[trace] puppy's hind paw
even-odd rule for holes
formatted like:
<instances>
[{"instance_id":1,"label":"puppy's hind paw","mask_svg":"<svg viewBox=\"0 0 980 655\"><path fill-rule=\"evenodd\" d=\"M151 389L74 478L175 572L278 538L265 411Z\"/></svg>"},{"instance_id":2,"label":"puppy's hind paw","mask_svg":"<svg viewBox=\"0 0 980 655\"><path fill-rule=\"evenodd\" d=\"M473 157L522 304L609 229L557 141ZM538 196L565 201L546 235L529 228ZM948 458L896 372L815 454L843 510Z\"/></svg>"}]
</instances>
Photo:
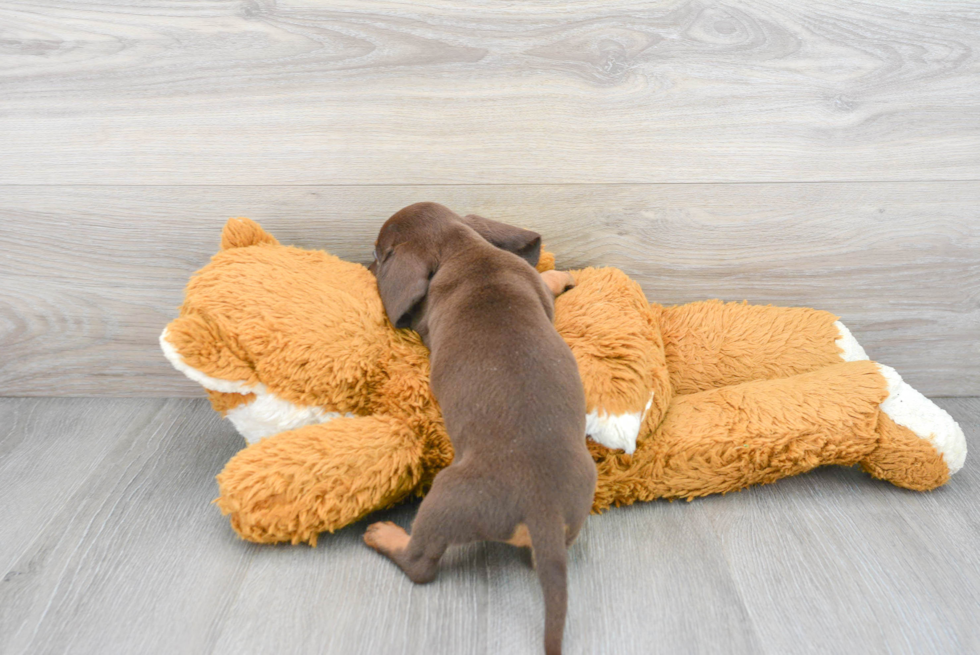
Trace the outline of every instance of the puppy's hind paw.
<instances>
[{"instance_id":1,"label":"puppy's hind paw","mask_svg":"<svg viewBox=\"0 0 980 655\"><path fill-rule=\"evenodd\" d=\"M402 550L407 544L410 538L403 528L390 521L374 523L368 527L363 537L365 544L375 550L384 554L389 554Z\"/></svg>"}]
</instances>

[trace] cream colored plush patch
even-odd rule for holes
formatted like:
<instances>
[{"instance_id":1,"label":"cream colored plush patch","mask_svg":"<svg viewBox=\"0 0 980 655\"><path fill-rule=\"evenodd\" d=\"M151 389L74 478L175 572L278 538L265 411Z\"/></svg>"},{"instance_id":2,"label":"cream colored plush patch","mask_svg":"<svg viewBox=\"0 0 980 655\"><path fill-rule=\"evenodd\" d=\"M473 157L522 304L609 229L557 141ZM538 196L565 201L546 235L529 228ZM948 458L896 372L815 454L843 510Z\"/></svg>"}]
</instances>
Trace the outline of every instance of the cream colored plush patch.
<instances>
[{"instance_id":1,"label":"cream colored plush patch","mask_svg":"<svg viewBox=\"0 0 980 655\"><path fill-rule=\"evenodd\" d=\"M159 343L164 355L173 366L189 378L207 389L224 393L232 393L247 394L256 391L256 387L262 385L248 385L240 381L233 381L214 378L186 364L180 354L167 338L168 331L165 327L159 338Z\"/></svg>"},{"instance_id":2,"label":"cream colored plush patch","mask_svg":"<svg viewBox=\"0 0 980 655\"><path fill-rule=\"evenodd\" d=\"M653 400L653 393L642 412L611 415L597 409L587 414L586 419L586 435L597 443L612 449L622 449L627 455L635 452L637 439L646 413L651 407Z\"/></svg>"},{"instance_id":3,"label":"cream colored plush patch","mask_svg":"<svg viewBox=\"0 0 980 655\"><path fill-rule=\"evenodd\" d=\"M881 409L896 423L909 429L921 438L928 440L943 457L951 475L959 471L964 464L967 452L965 436L961 428L947 412L906 383L896 371L890 367L878 364L879 369L888 382L889 397L881 404Z\"/></svg>"},{"instance_id":4,"label":"cream colored plush patch","mask_svg":"<svg viewBox=\"0 0 980 655\"><path fill-rule=\"evenodd\" d=\"M318 407L302 407L281 399L267 391L255 390L255 400L234 407L227 412L226 416L246 440L250 444L277 433L302 427L313 424L321 424L342 416L355 416L349 413L330 412Z\"/></svg>"},{"instance_id":5,"label":"cream colored plush patch","mask_svg":"<svg viewBox=\"0 0 980 655\"><path fill-rule=\"evenodd\" d=\"M187 364L167 338L167 330L163 329L159 341L164 355L176 369L205 388L225 393L254 394L255 400L241 404L227 411L226 416L250 445L268 436L308 425L324 423L341 416L353 416L312 406L302 407L277 397L262 384L250 385L240 381L223 380L209 376Z\"/></svg>"},{"instance_id":6,"label":"cream colored plush patch","mask_svg":"<svg viewBox=\"0 0 980 655\"><path fill-rule=\"evenodd\" d=\"M844 324L840 321L835 321L834 325L836 326L840 334L836 341L836 345L842 349L841 358L845 361L860 361L869 360L868 356L863 348Z\"/></svg>"},{"instance_id":7,"label":"cream colored plush patch","mask_svg":"<svg viewBox=\"0 0 980 655\"><path fill-rule=\"evenodd\" d=\"M881 405L881 409L896 423L914 432L917 436L930 442L943 457L950 474L954 474L962 468L968 450L963 431L948 413L905 382L893 368L878 363L878 368L887 380L889 395ZM866 352L843 323L838 320L835 324L841 334L836 344L843 349L841 356L845 361L869 360Z\"/></svg>"}]
</instances>

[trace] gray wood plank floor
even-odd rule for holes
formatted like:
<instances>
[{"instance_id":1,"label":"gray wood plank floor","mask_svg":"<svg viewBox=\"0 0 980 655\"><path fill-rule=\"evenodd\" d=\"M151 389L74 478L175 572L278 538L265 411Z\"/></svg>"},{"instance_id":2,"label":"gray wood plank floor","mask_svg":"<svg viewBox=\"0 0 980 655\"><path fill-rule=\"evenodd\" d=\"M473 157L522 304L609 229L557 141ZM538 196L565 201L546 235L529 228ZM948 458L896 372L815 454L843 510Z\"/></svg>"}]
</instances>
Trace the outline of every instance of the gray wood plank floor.
<instances>
[{"instance_id":1,"label":"gray wood plank floor","mask_svg":"<svg viewBox=\"0 0 980 655\"><path fill-rule=\"evenodd\" d=\"M539 653L543 614L540 592L526 557L506 545L482 544L449 551L437 582L419 588L360 543L364 523L323 537L319 547L259 546L239 541L210 502L216 492L213 477L242 442L200 399L0 399L0 638L2 653L335 653L339 655L389 653ZM571 553L567 652L624 654L729 653L967 653L980 651L980 469L971 460L945 488L924 495L873 481L856 469L829 468L741 493L691 502L658 502L617 509L590 519ZM963 426L973 449L980 445L980 398L938 400ZM416 506L408 505L374 516L409 525Z\"/></svg>"}]
</instances>

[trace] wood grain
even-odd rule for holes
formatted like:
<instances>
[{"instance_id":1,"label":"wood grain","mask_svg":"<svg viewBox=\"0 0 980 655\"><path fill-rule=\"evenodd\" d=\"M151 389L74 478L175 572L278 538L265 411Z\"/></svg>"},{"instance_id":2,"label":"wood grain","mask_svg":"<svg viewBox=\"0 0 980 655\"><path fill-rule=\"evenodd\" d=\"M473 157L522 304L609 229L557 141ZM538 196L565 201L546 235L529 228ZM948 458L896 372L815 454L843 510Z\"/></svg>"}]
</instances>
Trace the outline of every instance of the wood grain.
<instances>
[{"instance_id":1,"label":"wood grain","mask_svg":"<svg viewBox=\"0 0 980 655\"><path fill-rule=\"evenodd\" d=\"M980 182L936 183L683 185L336 187L0 187L0 352L0 395L201 395L201 390L172 369L158 351L157 335L177 311L187 279L218 249L221 227L228 216L245 214L259 221L284 243L323 248L352 261L368 261L377 228L396 209L418 200L438 200L452 207L539 230L563 267L618 266L640 282L650 300L668 304L712 298L816 307L838 313L874 358L895 367L912 385L929 395L961 396L980 393Z\"/></svg>"},{"instance_id":2,"label":"wood grain","mask_svg":"<svg viewBox=\"0 0 980 655\"><path fill-rule=\"evenodd\" d=\"M29 534L14 557L0 550L0 653L217 653L319 652L328 655L367 655L380 652L471 653L478 655L540 653L543 613L539 587L526 555L503 544L478 544L449 550L434 584L418 586L360 542L368 520L391 520L409 526L417 505L402 506L320 539L318 547L258 546L239 541L209 501L215 493L213 476L242 440L200 400L94 399L0 399L0 416L11 429L0 432L0 483L9 502L0 506L0 539ZM684 502L648 502L591 517L570 553L567 654L649 655L724 652L734 655L861 652L906 654L975 652L980 645L980 552L974 547L980 537L980 467L971 458L947 486L930 493L909 492L875 480L855 469L828 468L739 493ZM980 439L980 398L938 400L960 422L973 449Z\"/></svg>"},{"instance_id":3,"label":"wood grain","mask_svg":"<svg viewBox=\"0 0 980 655\"><path fill-rule=\"evenodd\" d=\"M7 582L24 573L13 565L24 558L25 551L75 493L103 464L110 456L120 434L120 426L146 426L158 412L163 400L121 401L108 406L95 399L64 399L57 402L26 398L3 400L0 405L0 499L0 572L8 576Z\"/></svg>"},{"instance_id":4,"label":"wood grain","mask_svg":"<svg viewBox=\"0 0 980 655\"><path fill-rule=\"evenodd\" d=\"M845 0L719 3L632 0L498 4L471 0L392 1L212 0L191 3L90 0L68 3L29 0L0 6L0 144L0 184L368 184L980 180L980 13L976 2L852 3Z\"/></svg>"},{"instance_id":5,"label":"wood grain","mask_svg":"<svg viewBox=\"0 0 980 655\"><path fill-rule=\"evenodd\" d=\"M980 554L975 545L980 532L980 513L973 499L980 490L980 476L974 455L948 485L927 494L896 490L852 469L829 468L737 495L731 499L712 497L704 502L738 589L762 641L771 653L800 652L800 643L807 645L805 652L850 652L857 643L860 651L904 654L974 652L980 648L976 619L980 610L977 576L980 572ZM980 435L980 398L937 400L961 425L974 452Z\"/></svg>"},{"instance_id":6,"label":"wood grain","mask_svg":"<svg viewBox=\"0 0 980 655\"><path fill-rule=\"evenodd\" d=\"M35 504L38 514L3 523L3 531L27 531L34 537L10 565L4 567L4 582L0 586L0 651L7 653L185 653L210 651L249 564L252 548L239 542L210 502L217 493L213 477L242 443L229 424L224 423L199 400L122 400L94 402L75 399L44 399L33 410L46 416L37 426L56 420L71 424L73 429L48 432L28 425L14 455L33 456L37 472L4 479L19 492L15 499L25 510ZM78 487L47 472L79 465L74 454L76 438L108 452ZM32 500L35 494L53 495L56 490L61 504L40 506ZM24 401L3 399L0 407ZM37 443L48 444L42 452Z\"/></svg>"}]
</instances>

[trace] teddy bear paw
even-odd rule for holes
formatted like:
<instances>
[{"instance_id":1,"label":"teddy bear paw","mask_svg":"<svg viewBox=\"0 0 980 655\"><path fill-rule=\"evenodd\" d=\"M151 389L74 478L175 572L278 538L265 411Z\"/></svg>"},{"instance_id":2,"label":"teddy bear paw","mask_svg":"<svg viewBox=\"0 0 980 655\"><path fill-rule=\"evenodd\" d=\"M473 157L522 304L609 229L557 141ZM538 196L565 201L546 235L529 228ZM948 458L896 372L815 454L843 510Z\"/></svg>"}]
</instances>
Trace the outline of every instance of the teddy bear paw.
<instances>
[{"instance_id":1,"label":"teddy bear paw","mask_svg":"<svg viewBox=\"0 0 980 655\"><path fill-rule=\"evenodd\" d=\"M967 451L965 436L961 428L948 413L905 382L893 368L878 363L879 370L887 380L889 395L880 408L893 422L910 430L917 436L929 442L942 457L951 475L960 470L964 464ZM839 334L835 344L841 349L840 357L845 361L863 361L869 359L864 349L842 322L835 321Z\"/></svg>"},{"instance_id":2,"label":"teddy bear paw","mask_svg":"<svg viewBox=\"0 0 980 655\"><path fill-rule=\"evenodd\" d=\"M893 368L878 363L879 369L887 381L889 394L885 401L881 404L881 410L897 424L906 427L919 437L928 441L944 459L950 475L954 474L962 468L967 454L967 446L965 436L961 428L947 412L906 383Z\"/></svg>"},{"instance_id":3,"label":"teddy bear paw","mask_svg":"<svg viewBox=\"0 0 980 655\"><path fill-rule=\"evenodd\" d=\"M636 442L646 414L653 402L653 393L642 411L630 413L610 414L598 409L589 412L586 417L586 435L595 442L613 450L620 449L627 454L633 454L636 448Z\"/></svg>"}]
</instances>

